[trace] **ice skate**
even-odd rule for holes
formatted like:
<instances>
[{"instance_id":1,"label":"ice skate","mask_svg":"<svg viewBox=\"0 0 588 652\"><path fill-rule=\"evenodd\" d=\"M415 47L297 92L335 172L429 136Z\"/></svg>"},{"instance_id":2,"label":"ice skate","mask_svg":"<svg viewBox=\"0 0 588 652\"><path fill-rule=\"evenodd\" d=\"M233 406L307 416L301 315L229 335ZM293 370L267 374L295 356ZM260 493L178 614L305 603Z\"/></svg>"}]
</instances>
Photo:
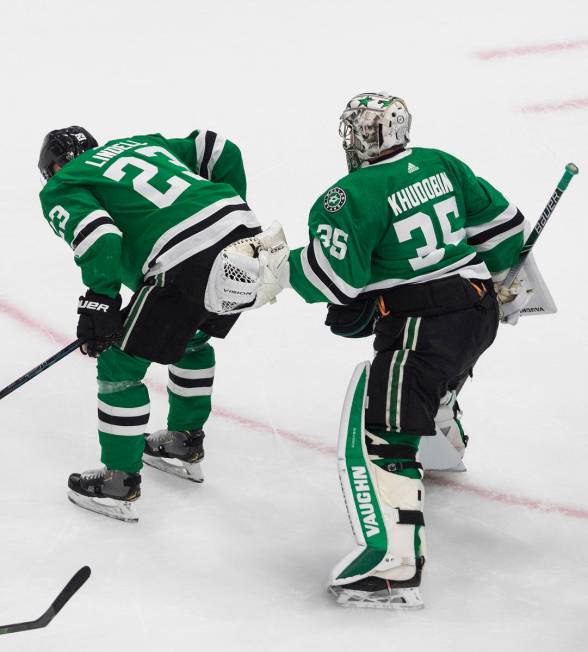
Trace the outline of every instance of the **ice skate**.
<instances>
[{"instance_id":1,"label":"ice skate","mask_svg":"<svg viewBox=\"0 0 588 652\"><path fill-rule=\"evenodd\" d=\"M201 462L204 457L203 440L205 436L203 430L181 431L172 431L164 429L145 434L145 449L142 461L147 465L190 481L200 483L204 480L201 467Z\"/></svg>"},{"instance_id":2,"label":"ice skate","mask_svg":"<svg viewBox=\"0 0 588 652\"><path fill-rule=\"evenodd\" d=\"M424 605L419 592L420 576L420 569L412 580L402 581L397 581L374 577L368 577L352 583L343 585L330 585L327 590L335 596L337 604L344 607L369 608L400 610L415 610L422 609Z\"/></svg>"},{"instance_id":3,"label":"ice skate","mask_svg":"<svg viewBox=\"0 0 588 652\"><path fill-rule=\"evenodd\" d=\"M138 522L138 515L133 504L140 496L140 488L141 478L140 474L108 469L104 468L71 474L68 481L69 488L68 499L75 504L85 509L119 520L127 522Z\"/></svg>"}]
</instances>

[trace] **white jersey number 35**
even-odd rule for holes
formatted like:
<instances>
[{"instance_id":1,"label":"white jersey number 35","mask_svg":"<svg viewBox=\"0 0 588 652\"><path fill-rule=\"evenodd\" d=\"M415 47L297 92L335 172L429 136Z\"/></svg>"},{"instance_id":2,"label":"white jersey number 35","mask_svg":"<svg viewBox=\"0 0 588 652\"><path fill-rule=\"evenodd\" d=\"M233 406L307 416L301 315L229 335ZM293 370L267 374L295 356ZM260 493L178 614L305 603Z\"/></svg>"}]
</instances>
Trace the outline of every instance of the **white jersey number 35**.
<instances>
[{"instance_id":1,"label":"white jersey number 35","mask_svg":"<svg viewBox=\"0 0 588 652\"><path fill-rule=\"evenodd\" d=\"M325 224L320 224L316 230L324 248L328 250L330 255L337 259L342 260L345 256L347 252L347 246L348 234L340 229L338 228L333 229L331 225Z\"/></svg>"},{"instance_id":2,"label":"white jersey number 35","mask_svg":"<svg viewBox=\"0 0 588 652\"><path fill-rule=\"evenodd\" d=\"M436 233L432 217L423 212L418 212L393 224L400 244L414 239L413 234L416 230L425 238L425 245L416 248L417 256L409 259L410 265L414 271L437 264L442 260L445 253L444 245L456 245L466 237L465 229L461 228L453 230L449 216L453 214L453 219L457 220L459 216L456 198L452 196L434 204L433 208L442 233L442 240L440 241Z\"/></svg>"}]
</instances>

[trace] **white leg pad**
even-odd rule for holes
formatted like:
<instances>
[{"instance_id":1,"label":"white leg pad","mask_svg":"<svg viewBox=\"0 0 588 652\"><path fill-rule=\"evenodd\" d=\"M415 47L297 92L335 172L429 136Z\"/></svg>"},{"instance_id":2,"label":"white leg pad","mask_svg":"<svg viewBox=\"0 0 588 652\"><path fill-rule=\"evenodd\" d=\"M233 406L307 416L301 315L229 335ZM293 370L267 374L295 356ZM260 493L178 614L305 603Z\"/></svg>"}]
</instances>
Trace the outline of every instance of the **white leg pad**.
<instances>
[{"instance_id":1,"label":"white leg pad","mask_svg":"<svg viewBox=\"0 0 588 652\"><path fill-rule=\"evenodd\" d=\"M424 556L424 525L420 525L419 535L421 540L419 550L415 551L415 524L406 522L410 517L421 516L424 497L424 487L420 480L408 478L382 470L369 460L365 443L364 412L370 364L366 362L357 366L351 381L344 404L339 436L338 457L340 479L349 517L358 546L333 569L330 583L331 587L348 584L372 576L393 580L407 580L413 578L417 570L416 557Z\"/></svg>"}]
</instances>

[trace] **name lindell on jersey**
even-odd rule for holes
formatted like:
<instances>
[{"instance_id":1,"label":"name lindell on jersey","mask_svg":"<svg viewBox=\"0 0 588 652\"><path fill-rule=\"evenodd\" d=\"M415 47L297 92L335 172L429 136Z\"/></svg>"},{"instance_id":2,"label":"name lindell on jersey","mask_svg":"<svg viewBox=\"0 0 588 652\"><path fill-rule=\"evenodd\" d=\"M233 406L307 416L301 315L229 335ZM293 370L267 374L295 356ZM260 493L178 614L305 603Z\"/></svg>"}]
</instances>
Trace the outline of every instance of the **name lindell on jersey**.
<instances>
[{"instance_id":1,"label":"name lindell on jersey","mask_svg":"<svg viewBox=\"0 0 588 652\"><path fill-rule=\"evenodd\" d=\"M449 193L453 192L453 186L450 181L445 172L441 172L425 179L405 187L389 196L388 202L393 210L395 217L410 209L414 208L431 200Z\"/></svg>"}]
</instances>

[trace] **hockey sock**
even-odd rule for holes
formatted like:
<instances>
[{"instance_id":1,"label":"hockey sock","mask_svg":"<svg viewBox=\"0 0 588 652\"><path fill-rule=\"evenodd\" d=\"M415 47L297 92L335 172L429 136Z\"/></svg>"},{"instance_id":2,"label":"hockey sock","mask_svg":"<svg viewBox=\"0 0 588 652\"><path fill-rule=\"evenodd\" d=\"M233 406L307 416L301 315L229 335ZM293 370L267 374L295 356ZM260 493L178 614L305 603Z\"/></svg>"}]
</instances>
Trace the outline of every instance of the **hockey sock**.
<instances>
[{"instance_id":1,"label":"hockey sock","mask_svg":"<svg viewBox=\"0 0 588 652\"><path fill-rule=\"evenodd\" d=\"M215 355L213 347L208 343L209 336L199 332L190 341L182 358L174 364L168 366L168 391L169 409L167 426L169 430L176 431L196 430L201 429L211 413L211 398L215 367Z\"/></svg>"},{"instance_id":2,"label":"hockey sock","mask_svg":"<svg viewBox=\"0 0 588 652\"><path fill-rule=\"evenodd\" d=\"M371 441L382 444L385 443L389 445L389 451L393 454L389 457L385 457L374 455L370 455L370 460L376 465L385 470L390 471L402 476L414 479L421 479L421 474L419 468L404 468L403 463L405 462L410 464L415 462L416 455L421 437L407 434L376 431L378 432L368 432L367 437L367 444ZM378 442L373 437L383 440Z\"/></svg>"},{"instance_id":3,"label":"hockey sock","mask_svg":"<svg viewBox=\"0 0 588 652\"><path fill-rule=\"evenodd\" d=\"M144 449L144 434L149 419L150 409L148 390L141 381L150 363L146 360L127 354L115 347L111 347L98 358L98 420L99 438L102 449L101 461L110 469L124 471L128 473L138 473L142 467L142 456Z\"/></svg>"}]
</instances>

